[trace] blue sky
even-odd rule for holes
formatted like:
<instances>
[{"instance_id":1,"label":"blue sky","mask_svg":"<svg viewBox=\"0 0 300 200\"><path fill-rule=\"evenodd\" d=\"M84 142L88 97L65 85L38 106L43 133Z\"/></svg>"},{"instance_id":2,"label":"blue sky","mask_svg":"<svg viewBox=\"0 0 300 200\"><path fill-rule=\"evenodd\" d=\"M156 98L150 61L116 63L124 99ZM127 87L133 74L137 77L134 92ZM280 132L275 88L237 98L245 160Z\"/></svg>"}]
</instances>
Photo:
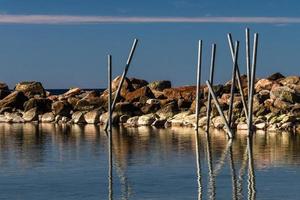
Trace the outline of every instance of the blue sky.
<instances>
[{"instance_id":1,"label":"blue sky","mask_svg":"<svg viewBox=\"0 0 300 200\"><path fill-rule=\"evenodd\" d=\"M0 62L1 69L0 80L7 83L12 87L18 82L24 80L34 80L41 81L46 88L65 88L77 86L84 88L106 87L106 56L110 53L113 57L113 67L114 75L121 74L133 40L136 36L140 41L128 75L150 80L169 79L176 85L186 85L195 83L197 41L201 38L204 42L203 82L208 76L211 43L217 43L216 82L224 82L230 78L232 64L225 33L231 32L235 40L240 40L241 44L240 65L241 71L245 72L244 43L244 29L249 26L251 33L260 32L258 64L258 76L262 77L274 72L280 71L287 75L291 74L299 75L300 29L300 24L288 22L295 19L299 20L300 1L292 0L256 0L250 1L226 0L213 1L187 0L133 0L129 1L123 0L116 1L108 0L17 0L0 0ZM131 17L142 18L146 17L167 18L176 18L181 17L196 18L231 17L238 19L245 17L272 17L273 23L249 23L145 23L138 22L112 23L67 23L63 22L55 24L41 22L41 17L58 16L88 17L92 16ZM38 24L34 24L32 21L24 23L24 17L33 15L34 20L40 20ZM6 22L20 15L24 16L14 23ZM288 17L286 22L275 22L280 17ZM1 22L5 18L5 22Z\"/></svg>"}]
</instances>

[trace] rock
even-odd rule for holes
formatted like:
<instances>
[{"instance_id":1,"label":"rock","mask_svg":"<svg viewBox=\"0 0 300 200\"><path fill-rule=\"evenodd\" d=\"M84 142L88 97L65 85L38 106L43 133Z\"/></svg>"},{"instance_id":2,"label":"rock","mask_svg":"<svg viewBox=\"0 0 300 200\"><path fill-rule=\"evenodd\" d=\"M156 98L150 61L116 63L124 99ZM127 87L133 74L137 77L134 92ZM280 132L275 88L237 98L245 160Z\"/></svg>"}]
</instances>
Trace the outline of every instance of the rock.
<instances>
[{"instance_id":1,"label":"rock","mask_svg":"<svg viewBox=\"0 0 300 200\"><path fill-rule=\"evenodd\" d=\"M182 112L175 115L170 119L167 121L171 122L171 126L183 126L185 122L185 120L187 117L187 116L191 115L191 112L189 111L185 111L187 112Z\"/></svg>"},{"instance_id":2,"label":"rock","mask_svg":"<svg viewBox=\"0 0 300 200\"><path fill-rule=\"evenodd\" d=\"M176 102L174 101L171 102L165 105L159 110L155 113L159 116L159 118L163 119L167 119L172 117L176 114L177 114L179 110L178 111L178 106Z\"/></svg>"},{"instance_id":3,"label":"rock","mask_svg":"<svg viewBox=\"0 0 300 200\"><path fill-rule=\"evenodd\" d=\"M102 114L101 115L99 118L99 119L100 124L104 124L102 125L106 124L107 120L108 121L109 116L108 112L106 112ZM114 112L113 111L112 118L112 124L116 125L117 123L118 125L119 121L120 115L118 113Z\"/></svg>"},{"instance_id":4,"label":"rock","mask_svg":"<svg viewBox=\"0 0 300 200\"><path fill-rule=\"evenodd\" d=\"M38 120L38 110L35 106L35 108L32 108L24 113L23 115L23 119L27 122L35 121Z\"/></svg>"},{"instance_id":5,"label":"rock","mask_svg":"<svg viewBox=\"0 0 300 200\"><path fill-rule=\"evenodd\" d=\"M259 92L263 90L271 90L273 83L274 82L268 79L261 79L255 84L255 88L256 92Z\"/></svg>"},{"instance_id":6,"label":"rock","mask_svg":"<svg viewBox=\"0 0 300 200\"><path fill-rule=\"evenodd\" d=\"M53 113L52 112L48 112L48 113L43 114L41 118L41 122L48 123L53 122L55 119L55 117Z\"/></svg>"},{"instance_id":7,"label":"rock","mask_svg":"<svg viewBox=\"0 0 300 200\"><path fill-rule=\"evenodd\" d=\"M124 79L124 80L120 94L123 97L125 97L127 92L130 92L134 90L131 84L131 81L127 78ZM112 82L112 92L115 92L117 89L121 80L121 76L117 76ZM106 90L102 93L105 94L108 96L108 91Z\"/></svg>"},{"instance_id":8,"label":"rock","mask_svg":"<svg viewBox=\"0 0 300 200\"><path fill-rule=\"evenodd\" d=\"M0 109L7 107L15 108L19 109L23 109L23 105L26 100L27 102L27 97L25 96L23 92L20 92L16 91L12 93L4 98L5 99L0 100Z\"/></svg>"},{"instance_id":9,"label":"rock","mask_svg":"<svg viewBox=\"0 0 300 200\"><path fill-rule=\"evenodd\" d=\"M0 82L0 100L4 98L10 94L10 92L7 84L6 84L2 82Z\"/></svg>"},{"instance_id":10,"label":"rock","mask_svg":"<svg viewBox=\"0 0 300 200\"><path fill-rule=\"evenodd\" d=\"M160 104L145 104L141 109L141 111L145 114L154 113L160 109L161 108Z\"/></svg>"},{"instance_id":11,"label":"rock","mask_svg":"<svg viewBox=\"0 0 300 200\"><path fill-rule=\"evenodd\" d=\"M31 96L37 95L46 96L46 93L41 83L40 82L30 81L26 81L28 82L23 82L19 83L15 86L15 90L21 92L22 92L28 97L33 97Z\"/></svg>"},{"instance_id":12,"label":"rock","mask_svg":"<svg viewBox=\"0 0 300 200\"><path fill-rule=\"evenodd\" d=\"M130 117L129 115L121 115L119 119L119 123L122 124L126 123L127 121Z\"/></svg>"},{"instance_id":13,"label":"rock","mask_svg":"<svg viewBox=\"0 0 300 200\"><path fill-rule=\"evenodd\" d=\"M91 104L90 103L88 100L82 99L78 101L77 100L76 106L75 104L74 110L81 111L90 111L96 108L95 107L95 106Z\"/></svg>"},{"instance_id":14,"label":"rock","mask_svg":"<svg viewBox=\"0 0 300 200\"><path fill-rule=\"evenodd\" d=\"M291 112L294 116L299 117L300 117L300 104L296 104L292 106L294 107L291 109Z\"/></svg>"},{"instance_id":15,"label":"rock","mask_svg":"<svg viewBox=\"0 0 300 200\"><path fill-rule=\"evenodd\" d=\"M191 101L186 101L185 99L181 98L179 100L178 98L177 105L178 103L178 108L182 110L186 110L190 108L192 103Z\"/></svg>"},{"instance_id":16,"label":"rock","mask_svg":"<svg viewBox=\"0 0 300 200\"><path fill-rule=\"evenodd\" d=\"M206 116L204 117L199 118L198 123L199 127L205 127L207 124L207 117Z\"/></svg>"},{"instance_id":17,"label":"rock","mask_svg":"<svg viewBox=\"0 0 300 200\"><path fill-rule=\"evenodd\" d=\"M23 118L21 117L20 113L6 113L4 114L7 121L7 122L18 123L23 123L25 122Z\"/></svg>"},{"instance_id":18,"label":"rock","mask_svg":"<svg viewBox=\"0 0 300 200\"><path fill-rule=\"evenodd\" d=\"M196 93L196 87L194 86L184 86L182 87L173 88L165 89L163 90L164 94L169 100L173 100L184 99L185 101L192 102L194 99L195 101Z\"/></svg>"},{"instance_id":19,"label":"rock","mask_svg":"<svg viewBox=\"0 0 300 200\"><path fill-rule=\"evenodd\" d=\"M289 110L292 106L292 104L288 102L280 100L281 99L275 99L274 103L274 107L279 109L283 111L289 111Z\"/></svg>"},{"instance_id":20,"label":"rock","mask_svg":"<svg viewBox=\"0 0 300 200\"><path fill-rule=\"evenodd\" d=\"M292 103L299 102L300 100L298 95L296 95L295 91L286 86L283 86L279 87L273 87L270 94L271 99L274 99L279 98L280 100Z\"/></svg>"},{"instance_id":21,"label":"rock","mask_svg":"<svg viewBox=\"0 0 300 200\"><path fill-rule=\"evenodd\" d=\"M285 86L285 85L292 84L299 84L300 82L300 77L298 76L289 76L285 78L283 78L280 82L281 84Z\"/></svg>"},{"instance_id":22,"label":"rock","mask_svg":"<svg viewBox=\"0 0 300 200\"><path fill-rule=\"evenodd\" d=\"M134 127L138 125L139 116L135 116L130 118L129 118L126 123L127 126Z\"/></svg>"},{"instance_id":23,"label":"rock","mask_svg":"<svg viewBox=\"0 0 300 200\"><path fill-rule=\"evenodd\" d=\"M225 125L223 120L221 116L218 116L214 118L213 117L212 122L214 127L218 129L222 129L224 126Z\"/></svg>"},{"instance_id":24,"label":"rock","mask_svg":"<svg viewBox=\"0 0 300 200\"><path fill-rule=\"evenodd\" d=\"M67 100L67 102L71 105L74 110L77 104L80 99L76 97L69 97Z\"/></svg>"},{"instance_id":25,"label":"rock","mask_svg":"<svg viewBox=\"0 0 300 200\"><path fill-rule=\"evenodd\" d=\"M73 113L72 117L72 121L76 124L79 124L86 123L84 113L79 111L78 111L74 113Z\"/></svg>"},{"instance_id":26,"label":"rock","mask_svg":"<svg viewBox=\"0 0 300 200\"><path fill-rule=\"evenodd\" d=\"M293 123L291 122L287 122L280 125L282 126L279 127L281 130L292 131L293 127Z\"/></svg>"},{"instance_id":27,"label":"rock","mask_svg":"<svg viewBox=\"0 0 300 200\"><path fill-rule=\"evenodd\" d=\"M146 114L148 115L143 115L138 118L138 120L137 125L140 126L149 126L159 117L155 114Z\"/></svg>"},{"instance_id":28,"label":"rock","mask_svg":"<svg viewBox=\"0 0 300 200\"><path fill-rule=\"evenodd\" d=\"M161 128L164 127L165 124L167 120L165 119L156 119L152 124L151 126L153 126L157 128Z\"/></svg>"},{"instance_id":29,"label":"rock","mask_svg":"<svg viewBox=\"0 0 300 200\"><path fill-rule=\"evenodd\" d=\"M33 108L37 108L37 111L40 113L50 112L51 110L52 101L46 98L32 98L30 99L24 103L24 110L25 112L32 109Z\"/></svg>"},{"instance_id":30,"label":"rock","mask_svg":"<svg viewBox=\"0 0 300 200\"><path fill-rule=\"evenodd\" d=\"M4 107L0 109L0 114L4 114L5 112L9 112L9 113L13 112L14 109L10 107Z\"/></svg>"},{"instance_id":31,"label":"rock","mask_svg":"<svg viewBox=\"0 0 300 200\"><path fill-rule=\"evenodd\" d=\"M94 111L87 112L84 116L85 121L89 124L95 124L99 123L99 118L101 114L101 112L97 110L92 110Z\"/></svg>"},{"instance_id":32,"label":"rock","mask_svg":"<svg viewBox=\"0 0 300 200\"><path fill-rule=\"evenodd\" d=\"M69 104L65 101L57 101L52 104L52 111L55 115L68 116L66 117L70 116L71 108L70 104Z\"/></svg>"},{"instance_id":33,"label":"rock","mask_svg":"<svg viewBox=\"0 0 300 200\"><path fill-rule=\"evenodd\" d=\"M248 125L245 123L239 123L237 126L237 130L248 130Z\"/></svg>"},{"instance_id":34,"label":"rock","mask_svg":"<svg viewBox=\"0 0 300 200\"><path fill-rule=\"evenodd\" d=\"M81 93L81 89L79 88L71 88L71 89L62 95L63 96L66 98L73 97Z\"/></svg>"},{"instance_id":35,"label":"rock","mask_svg":"<svg viewBox=\"0 0 300 200\"><path fill-rule=\"evenodd\" d=\"M139 102L145 104L147 100L155 97L150 88L146 86L143 87L138 89L132 92L127 93L125 99L125 101L130 102Z\"/></svg>"},{"instance_id":36,"label":"rock","mask_svg":"<svg viewBox=\"0 0 300 200\"><path fill-rule=\"evenodd\" d=\"M269 76L267 79L272 81L276 81L285 77L280 73L278 72L276 73L275 73Z\"/></svg>"},{"instance_id":37,"label":"rock","mask_svg":"<svg viewBox=\"0 0 300 200\"><path fill-rule=\"evenodd\" d=\"M118 113L118 115L123 115L125 114L130 116L139 115L141 114L141 112L139 108L132 103L126 102L120 102L118 103L117 103L115 107L114 112Z\"/></svg>"},{"instance_id":38,"label":"rock","mask_svg":"<svg viewBox=\"0 0 300 200\"><path fill-rule=\"evenodd\" d=\"M283 119L279 122L284 123L291 122L292 123L296 121L296 117L291 115L285 115L285 116L281 118Z\"/></svg>"},{"instance_id":39,"label":"rock","mask_svg":"<svg viewBox=\"0 0 300 200\"><path fill-rule=\"evenodd\" d=\"M134 90L136 90L140 88L148 85L148 82L145 80L135 78L131 78L129 79Z\"/></svg>"},{"instance_id":40,"label":"rock","mask_svg":"<svg viewBox=\"0 0 300 200\"><path fill-rule=\"evenodd\" d=\"M160 101L157 99L148 99L146 102L146 104L152 105L155 104L160 104Z\"/></svg>"},{"instance_id":41,"label":"rock","mask_svg":"<svg viewBox=\"0 0 300 200\"><path fill-rule=\"evenodd\" d=\"M266 123L264 122L256 124L255 125L256 129L260 129L261 130L266 128Z\"/></svg>"},{"instance_id":42,"label":"rock","mask_svg":"<svg viewBox=\"0 0 300 200\"><path fill-rule=\"evenodd\" d=\"M151 90L163 91L165 89L171 88L171 82L167 80L163 80L159 81L155 81L151 82L148 86Z\"/></svg>"}]
</instances>

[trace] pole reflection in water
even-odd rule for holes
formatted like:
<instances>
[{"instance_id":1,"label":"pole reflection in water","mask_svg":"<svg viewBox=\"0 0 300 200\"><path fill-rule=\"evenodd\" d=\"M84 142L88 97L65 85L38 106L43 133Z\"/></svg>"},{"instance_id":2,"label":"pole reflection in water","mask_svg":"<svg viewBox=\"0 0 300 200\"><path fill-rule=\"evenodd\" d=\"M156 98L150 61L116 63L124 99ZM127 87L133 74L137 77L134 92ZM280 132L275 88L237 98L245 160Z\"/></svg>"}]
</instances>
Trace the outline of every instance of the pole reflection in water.
<instances>
[{"instance_id":1,"label":"pole reflection in water","mask_svg":"<svg viewBox=\"0 0 300 200\"><path fill-rule=\"evenodd\" d=\"M109 159L108 174L108 180L109 184L108 189L109 190L108 195L109 200L112 200L113 198L113 176L112 172L113 168L112 159L112 141L111 134L112 130L110 127L109 130L110 133L108 133L109 137L108 138L108 153L109 157L108 161Z\"/></svg>"},{"instance_id":2,"label":"pole reflection in water","mask_svg":"<svg viewBox=\"0 0 300 200\"><path fill-rule=\"evenodd\" d=\"M198 191L198 200L202 200L202 188L201 171L201 166L200 151L199 136L200 138L199 133L199 129L197 128L195 132L196 151L196 158L197 174Z\"/></svg>"},{"instance_id":3,"label":"pole reflection in water","mask_svg":"<svg viewBox=\"0 0 300 200\"><path fill-rule=\"evenodd\" d=\"M248 195L248 199L251 200L255 200L256 198L256 192L255 175L254 169L253 156L253 151L252 153L253 148L253 144L252 142L253 138L252 137L254 136L251 136L247 138L247 143L248 161Z\"/></svg>"},{"instance_id":4,"label":"pole reflection in water","mask_svg":"<svg viewBox=\"0 0 300 200\"><path fill-rule=\"evenodd\" d=\"M237 198L238 200L237 195L237 184L236 175L234 163L233 153L232 146L232 142L231 140L229 141L230 145L229 152L230 166L232 178L232 199L236 200Z\"/></svg>"},{"instance_id":5,"label":"pole reflection in water","mask_svg":"<svg viewBox=\"0 0 300 200\"><path fill-rule=\"evenodd\" d=\"M248 159L247 154L247 146L246 146L242 159L241 167L240 168L238 177L237 182L237 198L239 199L243 199L243 189L242 185L243 179L245 172L245 171L247 167L247 160L248 162L247 157Z\"/></svg>"},{"instance_id":6,"label":"pole reflection in water","mask_svg":"<svg viewBox=\"0 0 300 200\"><path fill-rule=\"evenodd\" d=\"M215 199L216 194L215 189L215 177L213 169L213 165L211 149L211 144L209 134L210 136L209 131L206 131L207 144L206 147L207 153L208 169L209 173L208 174L208 199Z\"/></svg>"}]
</instances>

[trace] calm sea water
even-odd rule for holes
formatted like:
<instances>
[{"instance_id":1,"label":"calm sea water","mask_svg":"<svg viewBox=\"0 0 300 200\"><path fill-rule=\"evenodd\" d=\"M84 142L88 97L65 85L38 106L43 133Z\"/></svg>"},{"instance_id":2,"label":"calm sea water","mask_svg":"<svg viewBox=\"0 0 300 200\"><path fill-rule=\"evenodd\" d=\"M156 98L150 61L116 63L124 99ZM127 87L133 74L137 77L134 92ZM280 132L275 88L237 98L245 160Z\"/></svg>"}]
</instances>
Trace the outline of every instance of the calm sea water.
<instances>
[{"instance_id":1,"label":"calm sea water","mask_svg":"<svg viewBox=\"0 0 300 200\"><path fill-rule=\"evenodd\" d=\"M113 130L112 151L112 166L109 165L108 158L109 153L107 135L97 126L91 125L81 126L75 125L71 126L48 124L37 125L31 124L0 124L0 199L48 199L62 200L115 199L161 199L165 200L204 199L299 199L300 183L300 136L287 133L275 134L256 133L251 141L244 133L240 133L233 141L229 141L224 132L213 131L208 138L204 132L195 133L193 129L185 128L162 129L140 128L121 128ZM112 177L109 177L109 169L112 169Z\"/></svg>"}]
</instances>

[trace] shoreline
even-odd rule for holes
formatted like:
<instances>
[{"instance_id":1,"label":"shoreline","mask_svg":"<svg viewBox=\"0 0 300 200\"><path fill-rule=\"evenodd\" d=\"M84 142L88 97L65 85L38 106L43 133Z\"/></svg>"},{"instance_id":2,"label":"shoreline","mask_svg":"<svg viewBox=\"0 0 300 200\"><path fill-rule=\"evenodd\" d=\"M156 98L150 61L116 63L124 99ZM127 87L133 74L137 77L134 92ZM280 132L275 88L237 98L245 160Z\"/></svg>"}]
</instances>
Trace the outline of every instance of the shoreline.
<instances>
[{"instance_id":1,"label":"shoreline","mask_svg":"<svg viewBox=\"0 0 300 200\"><path fill-rule=\"evenodd\" d=\"M41 123L82 124L104 124L108 117L107 109L108 91L90 90L83 90L79 88L73 88L62 94L58 95L52 94L43 88L42 83L33 81L18 83L13 91L10 91L8 87L5 83L0 83L0 123L26 123L30 122ZM172 87L171 82L166 80L156 81L149 83L145 80L134 78L126 78L113 114L113 125L119 124L128 127L151 126L159 128L166 128L174 126L190 127L194 126L196 118L195 111L196 86L190 86ZM285 77L279 73L275 73L266 78L256 79L255 86L254 105L253 109L254 125L256 130L300 132L300 76L289 76ZM236 130L247 130L246 120L240 95L237 88L234 93L233 114L233 128ZM226 83L213 86L222 109L227 117L230 97L231 80ZM206 128L206 113L208 88L202 84L200 91L201 91L199 119L199 126L204 129ZM219 115L213 102L212 104L211 121L210 127L220 129L224 129L224 124L222 119ZM116 77L112 83L112 90L114 95L121 77ZM244 94L247 94L247 79L244 75L241 77Z\"/></svg>"}]
</instances>

